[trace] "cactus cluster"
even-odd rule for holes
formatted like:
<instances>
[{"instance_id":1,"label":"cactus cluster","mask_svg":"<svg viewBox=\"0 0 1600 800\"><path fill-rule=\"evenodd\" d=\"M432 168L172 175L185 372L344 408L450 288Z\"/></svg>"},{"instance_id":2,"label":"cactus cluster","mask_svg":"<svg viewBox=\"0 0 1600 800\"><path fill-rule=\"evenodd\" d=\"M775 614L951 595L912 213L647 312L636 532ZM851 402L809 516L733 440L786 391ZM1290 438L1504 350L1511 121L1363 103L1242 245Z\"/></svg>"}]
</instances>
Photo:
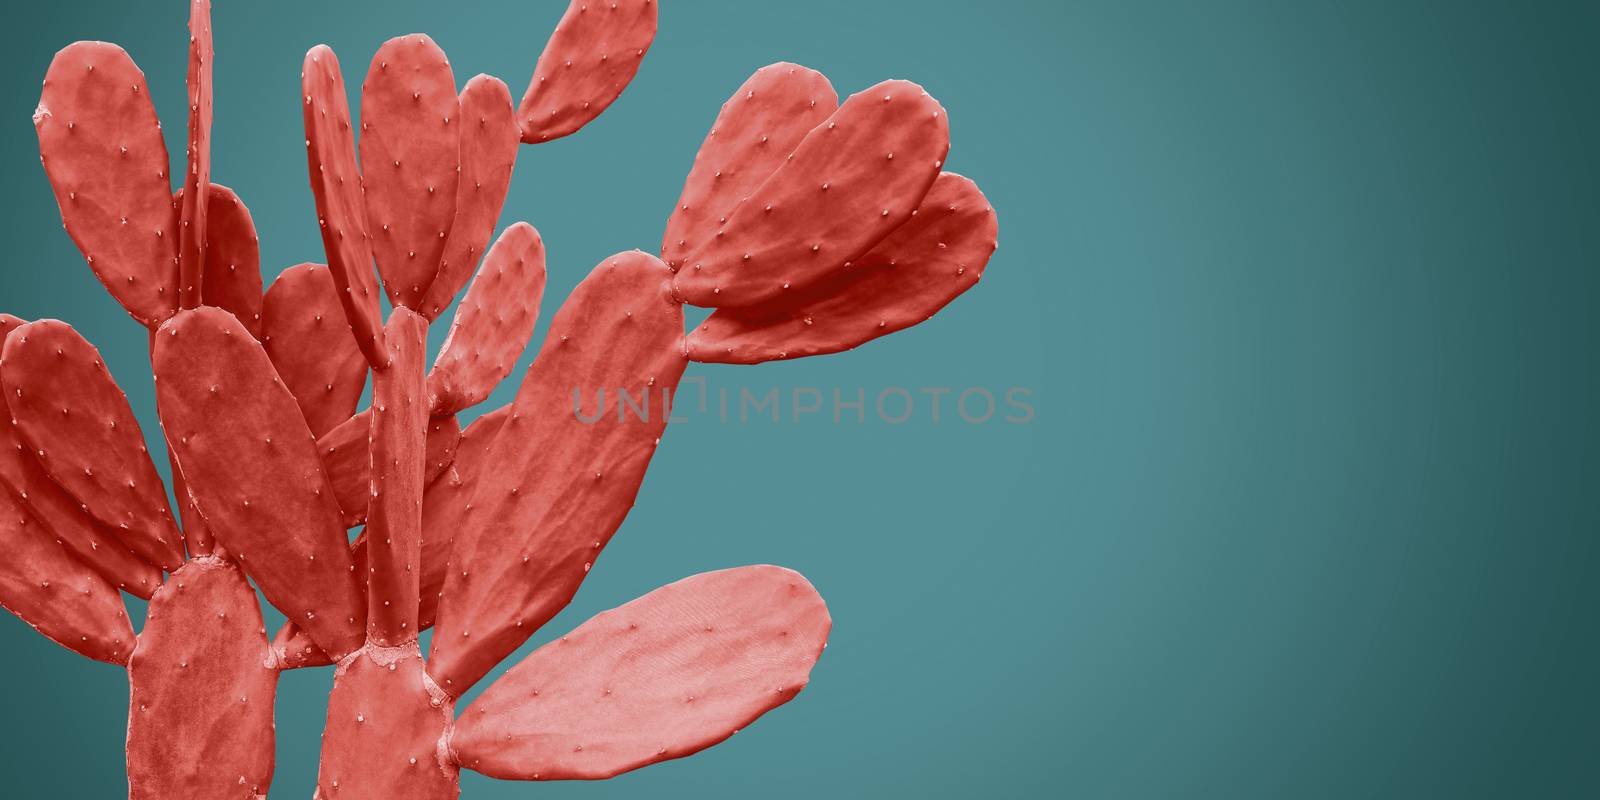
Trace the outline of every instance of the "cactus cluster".
<instances>
[{"instance_id":1,"label":"cactus cluster","mask_svg":"<svg viewBox=\"0 0 1600 800\"><path fill-rule=\"evenodd\" d=\"M400 35L378 48L361 87L361 130L354 129L337 56L323 45L306 54L301 80L308 169L328 263L289 266L262 292L258 236L243 201L209 174L213 47L209 0L191 0L186 164L175 181L144 75L120 47L95 41L70 44L50 64L35 119L43 162L69 234L110 294L149 332L159 417L171 460L175 514L135 416L95 348L63 322L0 316L0 542L0 603L65 648L127 668L131 689L126 750L130 798L264 797L273 774L273 697L281 670L335 664L317 788L319 797L452 798L461 768L517 780L600 779L712 746L798 693L825 644L831 619L806 579L780 567L752 566L693 575L598 616L529 655L462 710L455 701L567 605L628 512L668 420L665 409L689 361L751 363L841 351L924 320L977 281L996 243L995 215L973 182L942 169L950 143L944 109L916 84L888 80L840 102L823 74L786 62L759 69L724 105L695 159L656 256L634 249L602 260L564 301L512 402L462 427L456 416L485 401L521 356L538 315L546 271L545 245L531 224L512 223L491 246L519 147L575 133L616 99L637 70L657 30L655 0L573 1L545 49L519 105L501 80L479 74L458 91L448 58L427 35ZM426 365L426 332L471 278L439 355ZM573 390L602 390L598 416L574 414ZM151 600L137 636L118 592ZM269 640L256 591L289 619ZM686 334L684 303L716 309ZM658 413L629 416L622 406L641 402ZM371 407L356 408L370 373ZM434 628L425 659L417 637Z\"/></svg>"}]
</instances>

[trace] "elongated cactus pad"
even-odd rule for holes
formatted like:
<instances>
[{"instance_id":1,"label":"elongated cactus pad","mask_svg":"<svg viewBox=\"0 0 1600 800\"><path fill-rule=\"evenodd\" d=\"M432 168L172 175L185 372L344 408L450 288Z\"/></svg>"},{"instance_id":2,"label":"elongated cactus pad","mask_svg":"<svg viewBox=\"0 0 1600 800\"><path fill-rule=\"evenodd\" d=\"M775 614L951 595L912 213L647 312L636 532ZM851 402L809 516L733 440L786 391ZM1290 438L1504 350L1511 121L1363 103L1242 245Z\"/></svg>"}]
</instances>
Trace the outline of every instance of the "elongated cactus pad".
<instances>
[{"instance_id":1,"label":"elongated cactus pad","mask_svg":"<svg viewBox=\"0 0 1600 800\"><path fill-rule=\"evenodd\" d=\"M0 559L0 605L53 641L92 659L119 664L125 664L134 642L133 630L116 588L74 557L9 492L0 492L0 544L6 555Z\"/></svg>"},{"instance_id":2,"label":"elongated cactus pad","mask_svg":"<svg viewBox=\"0 0 1600 800\"><path fill-rule=\"evenodd\" d=\"M414 645L406 648L366 648L339 665L328 706L316 795L319 800L453 800L458 794L457 769L440 745L453 713L453 703L435 686L424 670L422 660Z\"/></svg>"},{"instance_id":3,"label":"elongated cactus pad","mask_svg":"<svg viewBox=\"0 0 1600 800\"><path fill-rule=\"evenodd\" d=\"M488 457L497 435L512 410L509 405L480 416L463 431L451 467L425 489L422 530L422 577L420 587L419 624L422 629L430 628L435 621L446 578L453 541L466 514L471 494L490 463Z\"/></svg>"},{"instance_id":4,"label":"elongated cactus pad","mask_svg":"<svg viewBox=\"0 0 1600 800\"><path fill-rule=\"evenodd\" d=\"M41 159L55 195L66 230L98 278L131 316L149 327L169 317L177 303L177 218L172 205L167 150L143 74L123 49L105 42L77 42L58 52L50 64L34 119L40 144Z\"/></svg>"},{"instance_id":5,"label":"elongated cactus pad","mask_svg":"<svg viewBox=\"0 0 1600 800\"><path fill-rule=\"evenodd\" d=\"M737 307L757 304L822 280L865 253L911 216L941 169L949 147L948 121L941 105L914 83L891 79L849 97L830 118L809 132L787 160L741 204L702 246L685 252L675 283L681 299L700 306Z\"/></svg>"},{"instance_id":6,"label":"elongated cactus pad","mask_svg":"<svg viewBox=\"0 0 1600 800\"><path fill-rule=\"evenodd\" d=\"M99 352L65 323L44 319L20 327L8 334L0 364L0 380L16 428L46 473L80 502L96 519L120 532L127 546L149 563L172 570L183 562L180 534L173 520L164 485L151 461L136 417L101 359Z\"/></svg>"},{"instance_id":7,"label":"elongated cactus pad","mask_svg":"<svg viewBox=\"0 0 1600 800\"><path fill-rule=\"evenodd\" d=\"M603 547L631 507L667 419L661 395L674 389L687 362L682 353L682 308L668 296L665 285L671 273L657 258L634 250L606 259L573 291L553 321L542 350L529 371L489 453L456 536L428 664L429 673L453 696L459 696L569 601ZM625 410L624 391L634 403L648 404L647 420ZM575 401L586 397L585 408L596 408L597 419L577 412Z\"/></svg>"},{"instance_id":8,"label":"elongated cactus pad","mask_svg":"<svg viewBox=\"0 0 1600 800\"><path fill-rule=\"evenodd\" d=\"M80 561L116 587L147 600L161 583L161 570L146 563L132 552L114 532L103 528L84 510L79 502L48 477L17 434L8 413L0 413L0 494L10 494L32 513L33 517Z\"/></svg>"},{"instance_id":9,"label":"elongated cactus pad","mask_svg":"<svg viewBox=\"0 0 1600 800\"><path fill-rule=\"evenodd\" d=\"M236 565L211 556L192 560L176 571L150 604L146 622L128 664L130 691L127 755L130 800L167 800L171 798L265 798L274 770L274 733L273 714L277 677L256 596Z\"/></svg>"},{"instance_id":10,"label":"elongated cactus pad","mask_svg":"<svg viewBox=\"0 0 1600 800\"><path fill-rule=\"evenodd\" d=\"M497 778L526 780L603 779L656 762L686 756L720 742L803 690L832 626L825 604L804 577L793 571L773 566L750 566L696 575L663 587L618 608L597 615L567 635L538 649L497 681L461 715L450 740L462 766Z\"/></svg>"},{"instance_id":11,"label":"elongated cactus pad","mask_svg":"<svg viewBox=\"0 0 1600 800\"><path fill-rule=\"evenodd\" d=\"M657 27L657 0L611 0L604 2L573 0L552 34L538 60L532 80L519 105L518 114L523 142L533 144L570 135L598 116L622 93L637 71L654 38Z\"/></svg>"},{"instance_id":12,"label":"elongated cactus pad","mask_svg":"<svg viewBox=\"0 0 1600 800\"><path fill-rule=\"evenodd\" d=\"M718 310L688 337L689 357L695 361L744 364L842 351L924 321L977 282L997 243L998 228L995 213L974 182L953 173L941 173L914 216L845 270L805 290L784 295L757 307Z\"/></svg>"},{"instance_id":13,"label":"elongated cactus pad","mask_svg":"<svg viewBox=\"0 0 1600 800\"><path fill-rule=\"evenodd\" d=\"M382 322L360 173L357 169L352 127L343 76L333 50L320 44L308 51L302 66L302 105L310 179L329 268L349 323L360 350L374 368L380 368L387 357L381 341Z\"/></svg>"},{"instance_id":14,"label":"elongated cactus pad","mask_svg":"<svg viewBox=\"0 0 1600 800\"><path fill-rule=\"evenodd\" d=\"M180 204L179 301L181 307L190 308L200 305L206 252L210 186L210 132L213 116L213 64L214 54L209 0L189 0L191 14L189 23L190 39L187 75L188 123L187 166L183 185L184 197Z\"/></svg>"},{"instance_id":15,"label":"elongated cactus pad","mask_svg":"<svg viewBox=\"0 0 1600 800\"><path fill-rule=\"evenodd\" d=\"M389 298L394 305L418 308L424 291L434 281L455 214L460 156L461 126L459 103L449 61L431 38L420 33L388 39L376 52L363 85L359 144L367 218L367 229L372 238L372 251Z\"/></svg>"},{"instance_id":16,"label":"elongated cactus pad","mask_svg":"<svg viewBox=\"0 0 1600 800\"><path fill-rule=\"evenodd\" d=\"M181 467L169 441L166 445L174 498L176 498L185 545L190 556L209 555L215 551L215 541L211 534L208 526L189 493L186 481L183 476ZM149 351L153 361L156 330L150 330Z\"/></svg>"},{"instance_id":17,"label":"elongated cactus pad","mask_svg":"<svg viewBox=\"0 0 1600 800\"><path fill-rule=\"evenodd\" d=\"M681 267L687 254L703 247L744 199L752 194L788 157L808 133L834 113L838 104L835 90L822 73L793 63L781 62L757 69L724 104L699 150L664 232L661 251L663 260L675 270Z\"/></svg>"},{"instance_id":18,"label":"elongated cactus pad","mask_svg":"<svg viewBox=\"0 0 1600 800\"><path fill-rule=\"evenodd\" d=\"M417 309L431 320L436 319L451 302L469 278L493 235L508 189L520 140L520 133L509 91L499 79L480 74L469 80L459 96L462 125L460 132L460 176L455 214L438 272Z\"/></svg>"},{"instance_id":19,"label":"elongated cactus pad","mask_svg":"<svg viewBox=\"0 0 1600 800\"><path fill-rule=\"evenodd\" d=\"M206 243L202 287L204 304L222 308L235 315L258 340L262 335L263 288L260 267L259 238L249 211L234 191L223 185L212 182L210 186L206 224ZM337 304L336 297L332 295L330 282L330 300Z\"/></svg>"},{"instance_id":20,"label":"elongated cactus pad","mask_svg":"<svg viewBox=\"0 0 1600 800\"><path fill-rule=\"evenodd\" d=\"M462 432L454 416L430 419L427 446L427 487L424 493L417 631L425 630L433 626L444 581L454 534L495 433L510 410L508 405L480 417ZM366 411L317 442L324 455L324 464L343 502L354 504L370 500L370 464L366 437L354 438L371 423ZM274 638L274 648L280 655L284 669L326 665L333 662L290 622ZM352 545L352 557L359 574L367 574L366 559L367 533L363 533ZM366 505L361 505L362 511L354 516L347 505L346 522L352 526L365 521ZM336 443L330 441L335 437L345 437Z\"/></svg>"},{"instance_id":21,"label":"elongated cactus pad","mask_svg":"<svg viewBox=\"0 0 1600 800\"><path fill-rule=\"evenodd\" d=\"M263 349L231 314L204 306L177 314L159 330L153 358L160 414L189 484L190 492L221 543L233 554L271 602L307 631L329 655L343 656L361 645L366 606L352 571L348 542L331 489L322 471L313 439L290 392L278 378Z\"/></svg>"},{"instance_id":22,"label":"elongated cactus pad","mask_svg":"<svg viewBox=\"0 0 1600 800\"><path fill-rule=\"evenodd\" d=\"M320 264L301 264L284 270L267 290L262 307L262 341L275 369L293 394L312 433L320 437L351 417L358 405L367 376L367 365L340 308L339 291L328 267Z\"/></svg>"},{"instance_id":23,"label":"elongated cactus pad","mask_svg":"<svg viewBox=\"0 0 1600 800\"><path fill-rule=\"evenodd\" d=\"M433 415L451 415L484 401L514 367L535 327L546 278L544 246L537 231L524 221L509 226L492 247L457 310L448 335L428 376L427 387Z\"/></svg>"},{"instance_id":24,"label":"elongated cactus pad","mask_svg":"<svg viewBox=\"0 0 1600 800\"><path fill-rule=\"evenodd\" d=\"M420 532L425 464L425 441L428 419L424 385L427 320L405 307L397 307L385 329L385 341L390 353L390 365L375 377L371 426L372 499L367 530L368 598L368 643L389 648L417 640L417 610L421 539Z\"/></svg>"},{"instance_id":25,"label":"elongated cactus pad","mask_svg":"<svg viewBox=\"0 0 1600 800\"><path fill-rule=\"evenodd\" d=\"M369 452L371 420L371 409L366 409L319 438L317 444L325 472L334 489L346 527L354 527L366 523L371 495L372 464ZM424 481L430 484L447 470L453 461L461 432L457 419L453 415L428 419Z\"/></svg>"}]
</instances>

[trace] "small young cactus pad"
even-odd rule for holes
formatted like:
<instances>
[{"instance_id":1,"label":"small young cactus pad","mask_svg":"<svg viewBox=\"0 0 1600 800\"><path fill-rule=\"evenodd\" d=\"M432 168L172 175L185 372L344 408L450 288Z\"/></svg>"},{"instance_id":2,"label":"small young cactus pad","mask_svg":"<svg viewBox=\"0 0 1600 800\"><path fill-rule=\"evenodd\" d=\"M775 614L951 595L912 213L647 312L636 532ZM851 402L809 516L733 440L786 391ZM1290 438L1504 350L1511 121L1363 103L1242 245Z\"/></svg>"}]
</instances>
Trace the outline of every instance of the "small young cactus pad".
<instances>
[{"instance_id":1,"label":"small young cactus pad","mask_svg":"<svg viewBox=\"0 0 1600 800\"><path fill-rule=\"evenodd\" d=\"M455 314L449 333L428 376L427 386L433 415L451 415L484 401L514 367L535 327L546 278L544 245L536 229L523 221L511 225L492 246Z\"/></svg>"}]
</instances>

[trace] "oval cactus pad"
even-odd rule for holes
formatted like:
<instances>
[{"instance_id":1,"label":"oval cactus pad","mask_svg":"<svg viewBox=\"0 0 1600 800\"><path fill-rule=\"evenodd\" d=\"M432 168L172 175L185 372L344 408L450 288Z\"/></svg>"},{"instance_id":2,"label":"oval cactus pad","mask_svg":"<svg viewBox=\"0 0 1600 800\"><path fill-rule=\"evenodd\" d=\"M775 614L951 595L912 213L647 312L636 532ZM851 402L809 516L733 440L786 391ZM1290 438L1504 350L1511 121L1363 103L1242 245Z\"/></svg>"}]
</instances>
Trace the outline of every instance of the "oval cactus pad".
<instances>
[{"instance_id":1,"label":"oval cactus pad","mask_svg":"<svg viewBox=\"0 0 1600 800\"><path fill-rule=\"evenodd\" d=\"M385 42L374 56L362 90L360 152L368 229L378 269L392 304L417 309L423 293L434 280L455 214L460 161L461 126L459 103L449 61L429 36L411 33Z\"/></svg>"},{"instance_id":2,"label":"oval cactus pad","mask_svg":"<svg viewBox=\"0 0 1600 800\"><path fill-rule=\"evenodd\" d=\"M484 401L512 369L527 345L537 319L546 278L544 246L536 229L523 221L511 225L491 248L455 314L450 331L428 375L427 387L434 415L451 415Z\"/></svg>"},{"instance_id":3,"label":"oval cactus pad","mask_svg":"<svg viewBox=\"0 0 1600 800\"><path fill-rule=\"evenodd\" d=\"M361 645L366 605L352 570L349 546L332 489L323 473L313 439L291 394L276 374L263 349L233 316L213 307L180 312L158 331L153 358L159 411L193 497L219 542L233 554L269 600L331 654L340 657Z\"/></svg>"},{"instance_id":4,"label":"oval cactus pad","mask_svg":"<svg viewBox=\"0 0 1600 800\"><path fill-rule=\"evenodd\" d=\"M568 634L536 650L487 689L459 718L451 742L464 767L498 778L527 780L602 779L657 762L689 755L726 739L766 712L794 698L808 682L810 670L821 654L832 625L824 602L804 577L793 571L773 566L750 566L701 574L670 584L615 609L598 614Z\"/></svg>"},{"instance_id":5,"label":"oval cactus pad","mask_svg":"<svg viewBox=\"0 0 1600 800\"><path fill-rule=\"evenodd\" d=\"M572 0L538 59L532 80L517 109L524 143L532 144L570 135L598 116L619 96L636 73L655 36L657 25L657 0Z\"/></svg>"},{"instance_id":6,"label":"oval cactus pad","mask_svg":"<svg viewBox=\"0 0 1600 800\"><path fill-rule=\"evenodd\" d=\"M143 74L121 47L103 42L77 42L58 52L49 67L34 120L40 144L41 159L55 195L66 230L98 278L130 315L151 328L170 316L178 302L178 240L166 146Z\"/></svg>"}]
</instances>

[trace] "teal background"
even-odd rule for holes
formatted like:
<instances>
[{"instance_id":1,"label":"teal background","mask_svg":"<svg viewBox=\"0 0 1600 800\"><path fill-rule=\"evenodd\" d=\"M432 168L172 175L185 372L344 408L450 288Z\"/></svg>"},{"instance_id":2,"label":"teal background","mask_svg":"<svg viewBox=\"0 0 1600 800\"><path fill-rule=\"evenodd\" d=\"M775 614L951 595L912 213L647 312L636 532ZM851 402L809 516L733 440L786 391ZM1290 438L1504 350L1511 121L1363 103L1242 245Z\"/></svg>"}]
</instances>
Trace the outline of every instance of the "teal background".
<instances>
[{"instance_id":1,"label":"teal background","mask_svg":"<svg viewBox=\"0 0 1600 800\"><path fill-rule=\"evenodd\" d=\"M766 388L1029 387L1037 415L1028 425L916 419L729 423L698 415L668 434L631 516L572 605L534 644L663 583L703 570L764 561L801 569L830 602L835 634L805 693L719 747L606 782L524 786L465 776L465 797L866 797L1571 798L1600 796L1600 649L1595 646L1600 520L1596 299L1600 299L1600 12L1593 3L1367 2L778 2L663 0L662 31L633 85L601 119L571 139L523 149L503 224L525 218L542 230L551 254L544 318L599 258L625 248L653 249L694 152L722 101L757 66L788 59L823 70L844 94L891 76L918 80L951 111L951 168L978 180L999 212L1002 244L982 284L929 323L845 355L751 368L691 368L714 386ZM451 54L458 82L487 71L522 89L561 2L218 2L214 177L238 190L256 215L268 271L320 256L297 107L299 61L311 44L331 43L355 83L383 38L425 30ZM157 430L143 332L107 297L60 228L28 119L52 52L80 37L120 42L146 70L175 155L181 152L185 4L91 1L10 8L8 46L0 51L0 180L14 193L0 224L11 251L0 268L0 310L67 320L100 346L153 438ZM6 615L0 622L0 685L6 685L0 768L8 797L116 797L126 792L121 755L127 694L124 672L68 654ZM289 672L279 688L277 798L310 796L329 670Z\"/></svg>"}]
</instances>

